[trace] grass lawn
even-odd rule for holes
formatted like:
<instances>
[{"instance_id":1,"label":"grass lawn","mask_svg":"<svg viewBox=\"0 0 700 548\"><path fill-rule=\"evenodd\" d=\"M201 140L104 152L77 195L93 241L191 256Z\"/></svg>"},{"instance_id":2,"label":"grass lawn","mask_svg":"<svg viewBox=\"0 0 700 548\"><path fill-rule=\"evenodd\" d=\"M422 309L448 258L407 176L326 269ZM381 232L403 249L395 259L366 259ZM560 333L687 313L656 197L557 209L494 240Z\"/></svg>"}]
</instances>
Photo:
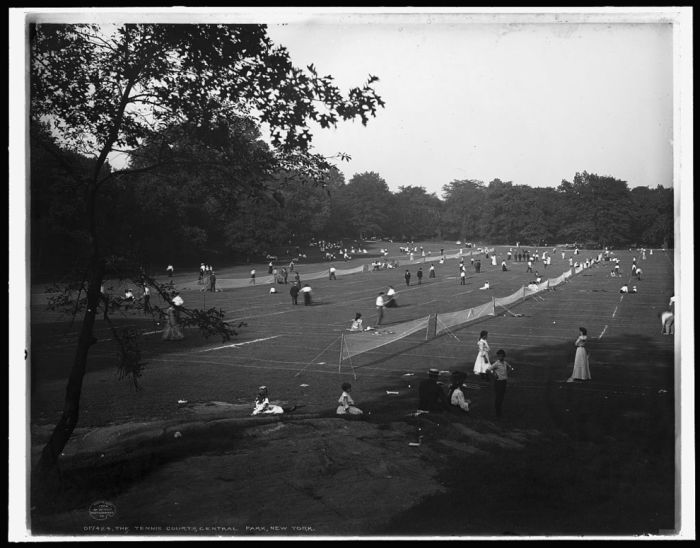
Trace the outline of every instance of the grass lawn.
<instances>
[{"instance_id":1,"label":"grass lawn","mask_svg":"<svg viewBox=\"0 0 700 548\"><path fill-rule=\"evenodd\" d=\"M320 516L328 534L380 535L615 535L654 534L675 528L675 441L677 365L674 356L674 337L662 337L659 317L673 292L673 254L657 250L642 262L640 253L618 250L623 278L611 278L610 263L601 262L551 291L430 340L421 332L339 363L340 338L358 311L369 326L375 321L375 296L392 284L398 292L399 307L385 310L385 327L438 312L451 312L481 305L493 297L506 297L533 279L524 262L509 261L509 272L501 272L500 263L509 247L497 246L498 267L482 258L482 273L475 273L466 257L467 285L459 285L457 259L435 264L437 278L426 277L430 261L425 259L423 284L417 285L417 265L311 281L313 306L292 305L287 286L276 285L280 293L269 295L269 284L211 293L199 291L196 264L190 273L177 272L174 281L188 307L221 307L233 323L243 322L234 341L206 340L194 330L186 330L184 341L162 341L158 324L135 309L118 316L116 322L141 328L145 368L139 392L127 381L116 379L116 352L102 319L96 322L97 345L91 350L81 399L80 429L171 419L178 413L180 399L192 403L218 402L251 407L259 385L268 385L271 400L298 406L296 413L332 418L342 382L351 381L353 399L365 412L365 422L386 433L386 438L421 427L425 440L413 457L435 468L440 490L407 507L387 508L383 519L358 521L355 530L336 513ZM39 450L60 414L79 325L46 310L42 286L33 287L31 327L31 445ZM418 407L417 386L429 368L438 368L446 385L451 371L467 372L473 409L469 415L408 417ZM508 384L502 420L495 419L491 386L472 375L479 331L488 330L492 357L500 347L516 370ZM564 383L571 373L579 325L588 328L592 381ZM556 277L569 267L570 250L557 249L548 268L535 264L543 279ZM619 287L629 279L633 255L645 271L636 294L619 294ZM246 278L251 266L217 267L217 278ZM421 242L432 256L459 250L454 243ZM399 243L376 242L367 247L372 254L388 245L391 258L399 256ZM326 269L330 263L299 264L301 275ZM352 268L372 258L335 263L337 269ZM410 287L405 285L402 275L407 267L413 273ZM139 491L140 479L128 484L130 492ZM583 251L575 260L595 256L593 251ZM256 265L260 277L267 274L266 265ZM490 290L478 289L488 280Z\"/></svg>"}]
</instances>

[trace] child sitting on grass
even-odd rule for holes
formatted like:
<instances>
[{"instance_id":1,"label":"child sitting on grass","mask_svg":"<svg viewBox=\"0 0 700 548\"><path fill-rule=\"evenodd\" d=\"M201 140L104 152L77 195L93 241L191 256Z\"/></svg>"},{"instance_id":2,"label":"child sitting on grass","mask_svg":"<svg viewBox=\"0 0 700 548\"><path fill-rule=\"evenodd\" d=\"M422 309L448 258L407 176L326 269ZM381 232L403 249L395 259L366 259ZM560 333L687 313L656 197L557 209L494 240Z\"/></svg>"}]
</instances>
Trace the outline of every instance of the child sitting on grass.
<instances>
[{"instance_id":1,"label":"child sitting on grass","mask_svg":"<svg viewBox=\"0 0 700 548\"><path fill-rule=\"evenodd\" d=\"M354 402L351 397L349 393L351 389L351 383L346 382L341 385L343 391L338 401L339 405L338 405L336 413L339 415L349 414L354 415L359 415L364 414L362 410L354 406Z\"/></svg>"},{"instance_id":2,"label":"child sitting on grass","mask_svg":"<svg viewBox=\"0 0 700 548\"><path fill-rule=\"evenodd\" d=\"M463 383L466 378L465 374L456 372L453 376L453 379L449 389L448 395L451 405L457 407L466 412L470 411L471 400L467 400L465 397L465 386Z\"/></svg>"},{"instance_id":3,"label":"child sitting on grass","mask_svg":"<svg viewBox=\"0 0 700 548\"><path fill-rule=\"evenodd\" d=\"M267 386L260 386L258 394L254 402L254 409L251 415L254 416L260 414L280 414L284 413L283 408L277 405L270 404L268 394Z\"/></svg>"}]
</instances>

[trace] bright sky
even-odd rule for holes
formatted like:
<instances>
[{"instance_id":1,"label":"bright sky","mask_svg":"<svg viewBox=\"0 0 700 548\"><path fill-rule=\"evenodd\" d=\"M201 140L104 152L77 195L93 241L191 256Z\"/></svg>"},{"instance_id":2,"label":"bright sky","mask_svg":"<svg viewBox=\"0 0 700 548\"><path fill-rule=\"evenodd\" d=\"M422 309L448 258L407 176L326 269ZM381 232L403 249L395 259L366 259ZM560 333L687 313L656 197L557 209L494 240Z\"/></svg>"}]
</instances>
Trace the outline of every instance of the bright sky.
<instances>
[{"instance_id":1,"label":"bright sky","mask_svg":"<svg viewBox=\"0 0 700 548\"><path fill-rule=\"evenodd\" d=\"M316 150L326 155L346 151L353 161L339 164L347 179L360 172L375 171L385 179L393 191L402 185L422 186L439 195L443 185L457 179L502 180L536 187L558 186L563 178L570 181L578 170L608 175L627 181L630 186L673 186L673 56L672 27L670 23L640 24L511 24L474 22L467 15L362 15L350 17L328 16L283 25L271 24L268 33L274 41L287 47L297 66L315 65L320 73L333 75L342 89L362 84L370 73L381 78L376 88L387 104L365 128L358 122L340 124L336 130L320 130L315 133Z\"/></svg>"},{"instance_id":2,"label":"bright sky","mask_svg":"<svg viewBox=\"0 0 700 548\"><path fill-rule=\"evenodd\" d=\"M289 50L293 62L301 68L313 63L321 75L332 75L342 91L363 84L371 73L381 79L374 86L387 105L364 127L358 122L340 123L336 129L314 130L316 151L330 157L344 151L353 160L337 163L348 181L356 172L377 171L395 191L401 186L421 186L440 195L442 187L453 180L476 179L487 182L495 178L536 187L555 187L581 170L626 180L630 186L672 187L674 174L674 59L673 8L544 9L490 9L362 8L239 8L215 11L210 8L132 8L96 10L64 9L45 10L54 21L63 16L65 23L88 19L106 24L118 22L184 22L268 23L269 37Z\"/></svg>"}]
</instances>

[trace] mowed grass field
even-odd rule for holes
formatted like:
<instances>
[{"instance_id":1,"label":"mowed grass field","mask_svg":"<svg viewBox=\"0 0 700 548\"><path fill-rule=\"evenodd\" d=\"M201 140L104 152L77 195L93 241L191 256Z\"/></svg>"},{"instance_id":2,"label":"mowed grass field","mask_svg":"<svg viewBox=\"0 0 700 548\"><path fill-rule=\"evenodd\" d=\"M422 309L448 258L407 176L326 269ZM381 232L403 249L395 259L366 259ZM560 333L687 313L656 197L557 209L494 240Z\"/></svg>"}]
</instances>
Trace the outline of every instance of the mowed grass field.
<instances>
[{"instance_id":1,"label":"mowed grass field","mask_svg":"<svg viewBox=\"0 0 700 548\"><path fill-rule=\"evenodd\" d=\"M371 420L400 420L418 407L417 385L429 368L439 368L446 386L452 371L468 372L469 396L475 407L465 421L504 428L534 429L548 436L548 443L491 455L490 459L471 458L464 500L455 501L454 494L437 496L386 526L386 534L484 533L484 528L507 532L509 525L499 525L499 514L521 534L596 531L626 533L674 528L674 368L674 337L662 336L659 317L673 292L673 254L657 250L642 261L641 253L618 249L623 278L610 278L611 263L601 262L552 290L484 318L427 341L423 331L339 363L341 337L358 311L369 325L374 324L376 295L392 284L398 292L399 307L385 310L384 327L439 312L452 312L483 304L493 297L506 297L533 279L524 262L509 261L509 272L501 272L500 263L509 246L496 246L497 267L481 256L482 272L476 275L467 256L467 285L459 285L458 260L434 261L437 279L428 279L429 259L425 259L423 284L417 285L417 265L311 281L313 306L292 305L287 286L275 284L279 294L269 295L270 284L212 293L200 291L195 265L190 273L176 272L174 281L188 307L219 307L232 322L244 322L233 341L206 340L195 330L186 330L184 341L161 341L160 327L137 310L117 315L116 322L140 327L145 367L139 392L126 380L117 380L117 355L107 327L98 319L95 332L100 342L91 350L83 390L79 428L171 418L177 413L178 401L252 403L260 384L268 385L271 400L298 405L299 412L333 415L343 380L351 382L353 398ZM31 416L33 444L41 445L60 414L79 325L47 311L39 286L31 299ZM516 370L508 384L502 420L496 422L490 385L472 375L479 331L488 330L492 355L501 347ZM588 329L592 381L564 383L571 373L579 325ZM546 270L540 261L534 265L544 279L557 277L568 268L572 251L558 248ZM636 294L619 294L619 287L629 279L633 256L644 271ZM247 278L250 266L217 268L217 278ZM467 471L462 462L444 480L458 491ZM447 254L457 251L455 244L417 243L436 256L442 246ZM301 275L326 269L330 263L299 264ZM391 257L399 257L398 245L377 242L371 252L388 245ZM337 269L352 268L372 258L335 263ZM407 288L402 275L407 267L412 274L411 285ZM598 252L582 251L574 260L582 261ZM255 266L259 277L267 274L266 265ZM488 280L490 290L478 289ZM486 480L473 484L474 475ZM471 519L459 518L467 510Z\"/></svg>"}]
</instances>

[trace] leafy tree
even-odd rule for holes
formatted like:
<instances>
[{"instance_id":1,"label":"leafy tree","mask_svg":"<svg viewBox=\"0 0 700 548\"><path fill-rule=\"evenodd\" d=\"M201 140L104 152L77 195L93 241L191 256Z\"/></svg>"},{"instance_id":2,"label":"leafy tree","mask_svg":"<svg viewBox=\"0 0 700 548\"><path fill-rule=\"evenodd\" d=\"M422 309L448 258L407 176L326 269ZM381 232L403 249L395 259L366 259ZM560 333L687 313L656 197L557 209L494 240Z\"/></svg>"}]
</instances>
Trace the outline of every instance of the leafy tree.
<instances>
[{"instance_id":1,"label":"leafy tree","mask_svg":"<svg viewBox=\"0 0 700 548\"><path fill-rule=\"evenodd\" d=\"M456 180L442 187L445 202L444 209L444 218L445 234L455 237L463 241L476 240L483 237L483 230L480 225L482 218L482 213L485 200L484 182L476 180Z\"/></svg>"},{"instance_id":2,"label":"leafy tree","mask_svg":"<svg viewBox=\"0 0 700 548\"><path fill-rule=\"evenodd\" d=\"M393 201L390 233L404 240L432 238L438 234L440 226L441 202L434 193L428 194L424 187L400 186L398 193L393 194Z\"/></svg>"},{"instance_id":3,"label":"leafy tree","mask_svg":"<svg viewBox=\"0 0 700 548\"><path fill-rule=\"evenodd\" d=\"M576 217L580 220L571 228L576 228L576 237L579 242L593 242L602 246L612 246L629 243L630 239L630 220L628 212L631 204L627 183L609 176L600 176L588 173L584 171L575 175L573 183L563 182L559 189L567 195L576 212Z\"/></svg>"},{"instance_id":4,"label":"leafy tree","mask_svg":"<svg viewBox=\"0 0 700 548\"><path fill-rule=\"evenodd\" d=\"M372 236L380 236L386 233L389 224L391 204L391 194L385 180L378 174L374 172L364 172L353 176L349 182L341 190L339 198L350 213L349 227L358 238L368 238Z\"/></svg>"},{"instance_id":5,"label":"leafy tree","mask_svg":"<svg viewBox=\"0 0 700 548\"><path fill-rule=\"evenodd\" d=\"M96 25L32 25L31 30L31 114L34 121L48 123L61 145L90 156L92 163L89 170L77 169L42 132L34 132L32 137L50 152L72 178L84 213L87 238L86 295L83 308L83 318L72 369L68 381L63 413L43 451L38 469L51 470L77 423L82 386L89 350L96 341L92 331L100 302L100 289L111 253L97 224L105 210L99 196L115 181L137 173L152 172L166 165L173 168L182 162L168 153L172 129L183 123L201 129L202 135L216 135L221 120L242 116L269 125L279 167L300 169L311 177L320 177L329 166L325 159L311 153L310 122L318 122L322 127L333 126L339 121L359 118L364 125L383 103L371 85L378 79L371 75L366 84L342 95L329 76L320 77L312 65L306 71L293 67L285 48L275 46L266 35L265 25L124 25L102 28ZM115 151L133 155L143 144L156 142L162 136L162 153L154 163L106 171L108 157ZM215 152L223 151L223 143L203 141ZM212 323L212 316L193 313L194 317ZM220 166L228 161L224 153L214 164Z\"/></svg>"},{"instance_id":6,"label":"leafy tree","mask_svg":"<svg viewBox=\"0 0 700 548\"><path fill-rule=\"evenodd\" d=\"M632 208L630 212L632 219L632 226L631 231L634 242L644 246L655 245L673 247L674 241L673 190L665 188L659 185L656 189L641 187L634 188L631 192Z\"/></svg>"}]
</instances>

